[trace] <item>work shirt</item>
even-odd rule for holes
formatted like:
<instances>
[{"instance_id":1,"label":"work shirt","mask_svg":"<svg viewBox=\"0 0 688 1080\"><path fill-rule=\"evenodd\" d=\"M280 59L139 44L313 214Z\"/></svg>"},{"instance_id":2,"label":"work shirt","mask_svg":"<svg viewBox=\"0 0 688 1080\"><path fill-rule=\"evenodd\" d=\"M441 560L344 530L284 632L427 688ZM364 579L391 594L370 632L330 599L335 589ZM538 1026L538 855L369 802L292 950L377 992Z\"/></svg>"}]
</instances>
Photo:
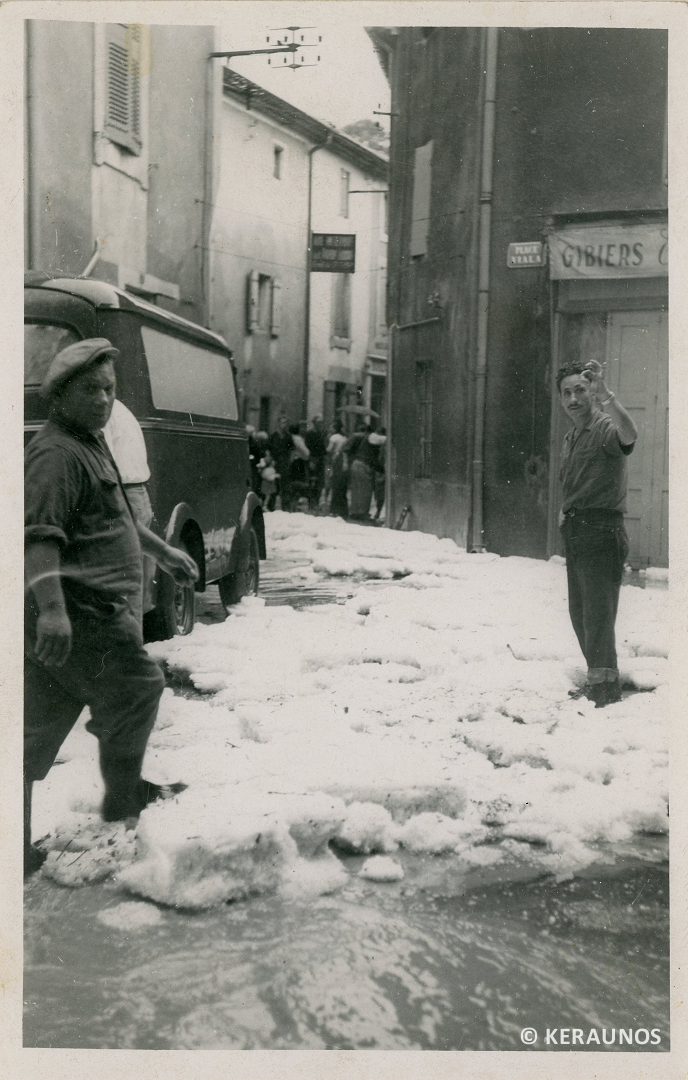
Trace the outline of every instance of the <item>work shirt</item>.
<instances>
[{"instance_id":1,"label":"work shirt","mask_svg":"<svg viewBox=\"0 0 688 1080\"><path fill-rule=\"evenodd\" d=\"M347 453L350 459L360 461L373 470L379 470L381 466L380 450L387 438L376 433L356 433L351 437Z\"/></svg>"},{"instance_id":2,"label":"work shirt","mask_svg":"<svg viewBox=\"0 0 688 1080\"><path fill-rule=\"evenodd\" d=\"M327 435L325 431L318 431L314 429L308 429L305 435L305 443L310 453L311 459L316 462L320 459L324 459L327 448Z\"/></svg>"},{"instance_id":3,"label":"work shirt","mask_svg":"<svg viewBox=\"0 0 688 1080\"><path fill-rule=\"evenodd\" d=\"M123 485L146 483L150 478L145 441L139 422L127 407L119 400L115 398L111 415L103 431L103 435L118 468Z\"/></svg>"},{"instance_id":4,"label":"work shirt","mask_svg":"<svg viewBox=\"0 0 688 1080\"><path fill-rule=\"evenodd\" d=\"M560 477L563 487L563 500L562 509L564 513L571 509L606 509L626 513L627 477L627 466L626 457L632 452L634 444L621 446L616 427L608 415L596 409L585 428L579 430L574 427L567 432L562 445Z\"/></svg>"},{"instance_id":5,"label":"work shirt","mask_svg":"<svg viewBox=\"0 0 688 1080\"><path fill-rule=\"evenodd\" d=\"M25 452L25 544L47 540L56 542L60 549L61 579L68 613L73 622L89 626L94 634L142 643L141 618L142 563L138 534L116 467L101 433L85 433L71 428L57 419L50 419L31 440ZM29 615L35 617L37 607L29 589Z\"/></svg>"},{"instance_id":6,"label":"work shirt","mask_svg":"<svg viewBox=\"0 0 688 1080\"><path fill-rule=\"evenodd\" d=\"M268 445L278 471L284 478L287 475L291 458L291 454L294 448L294 443L291 434L287 432L274 431L270 436Z\"/></svg>"}]
</instances>

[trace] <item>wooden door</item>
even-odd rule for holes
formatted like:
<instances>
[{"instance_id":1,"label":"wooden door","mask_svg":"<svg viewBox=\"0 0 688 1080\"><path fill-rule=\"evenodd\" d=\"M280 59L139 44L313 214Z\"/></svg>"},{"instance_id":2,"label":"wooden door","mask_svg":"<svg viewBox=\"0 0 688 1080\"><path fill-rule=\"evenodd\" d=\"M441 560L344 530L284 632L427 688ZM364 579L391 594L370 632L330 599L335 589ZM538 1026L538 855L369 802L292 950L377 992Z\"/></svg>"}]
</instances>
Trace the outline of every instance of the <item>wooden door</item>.
<instances>
[{"instance_id":1,"label":"wooden door","mask_svg":"<svg viewBox=\"0 0 688 1080\"><path fill-rule=\"evenodd\" d=\"M629 560L634 567L668 566L668 362L667 313L658 311L613 311L608 314L606 351L607 365L607 383L633 418L638 429L638 440L629 461L628 511L626 521L630 544Z\"/></svg>"}]
</instances>

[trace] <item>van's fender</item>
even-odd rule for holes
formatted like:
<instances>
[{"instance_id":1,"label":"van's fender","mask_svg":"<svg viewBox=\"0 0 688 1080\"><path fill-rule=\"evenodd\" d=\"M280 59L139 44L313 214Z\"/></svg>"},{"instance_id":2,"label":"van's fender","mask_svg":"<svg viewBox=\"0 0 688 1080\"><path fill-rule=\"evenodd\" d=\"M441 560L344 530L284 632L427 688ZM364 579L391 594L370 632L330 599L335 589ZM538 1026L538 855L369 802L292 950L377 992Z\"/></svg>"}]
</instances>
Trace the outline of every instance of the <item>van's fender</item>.
<instances>
[{"instance_id":1,"label":"van's fender","mask_svg":"<svg viewBox=\"0 0 688 1080\"><path fill-rule=\"evenodd\" d=\"M265 530L262 504L255 492L249 490L244 501L232 547L232 555L231 564L234 569L244 566L248 559L250 530L253 525L255 529L258 541L260 558L265 560L266 556Z\"/></svg>"},{"instance_id":2,"label":"van's fender","mask_svg":"<svg viewBox=\"0 0 688 1080\"><path fill-rule=\"evenodd\" d=\"M165 532L165 541L172 546L179 548L185 547L197 564L199 571L199 579L195 587L197 591L203 591L205 587L205 553L203 535L197 523L193 509L189 504L182 502L175 506L169 519Z\"/></svg>"}]
</instances>

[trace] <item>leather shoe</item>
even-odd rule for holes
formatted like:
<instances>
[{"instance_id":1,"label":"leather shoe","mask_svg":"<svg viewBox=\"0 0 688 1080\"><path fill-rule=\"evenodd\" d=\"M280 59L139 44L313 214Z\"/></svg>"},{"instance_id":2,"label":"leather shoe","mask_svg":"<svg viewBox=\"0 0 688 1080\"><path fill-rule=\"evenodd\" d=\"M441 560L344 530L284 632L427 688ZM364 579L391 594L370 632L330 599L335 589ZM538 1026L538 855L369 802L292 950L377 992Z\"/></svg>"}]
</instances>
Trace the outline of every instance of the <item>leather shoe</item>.
<instances>
[{"instance_id":1,"label":"leather shoe","mask_svg":"<svg viewBox=\"0 0 688 1080\"><path fill-rule=\"evenodd\" d=\"M47 858L47 853L34 845L30 844L24 848L24 878L25 880L39 870Z\"/></svg>"},{"instance_id":2,"label":"leather shoe","mask_svg":"<svg viewBox=\"0 0 688 1080\"><path fill-rule=\"evenodd\" d=\"M603 708L611 704L620 702L622 698L619 680L617 679L613 681L607 681L597 684L593 688L593 693L590 698L595 702L595 708Z\"/></svg>"}]
</instances>

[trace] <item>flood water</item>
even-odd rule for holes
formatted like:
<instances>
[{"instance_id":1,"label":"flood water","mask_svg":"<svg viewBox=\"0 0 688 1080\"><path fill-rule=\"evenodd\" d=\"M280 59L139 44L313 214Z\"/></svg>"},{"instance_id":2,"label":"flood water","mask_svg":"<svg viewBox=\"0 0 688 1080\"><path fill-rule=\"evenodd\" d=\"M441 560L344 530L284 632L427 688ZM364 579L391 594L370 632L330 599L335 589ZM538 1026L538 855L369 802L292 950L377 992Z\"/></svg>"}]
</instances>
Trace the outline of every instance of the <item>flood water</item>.
<instances>
[{"instance_id":1,"label":"flood water","mask_svg":"<svg viewBox=\"0 0 688 1080\"><path fill-rule=\"evenodd\" d=\"M469 885L452 857L402 857L407 877L401 882L377 884L354 877L362 859L345 859L351 882L336 895L300 902L270 895L195 913L161 908L158 924L127 930L104 925L98 914L134 899L110 883L69 890L37 875L26 887L25 1047L168 1049L259 1049L600 1050L669 1050L668 881L665 866L629 864L602 878L598 872L558 885L550 878ZM612 1045L544 1046L545 1029L580 1028L586 1041L592 1028ZM661 1042L650 1045L619 1046L620 1030L659 1029ZM519 1035L525 1026L537 1029L538 1042L524 1046Z\"/></svg>"}]
</instances>

